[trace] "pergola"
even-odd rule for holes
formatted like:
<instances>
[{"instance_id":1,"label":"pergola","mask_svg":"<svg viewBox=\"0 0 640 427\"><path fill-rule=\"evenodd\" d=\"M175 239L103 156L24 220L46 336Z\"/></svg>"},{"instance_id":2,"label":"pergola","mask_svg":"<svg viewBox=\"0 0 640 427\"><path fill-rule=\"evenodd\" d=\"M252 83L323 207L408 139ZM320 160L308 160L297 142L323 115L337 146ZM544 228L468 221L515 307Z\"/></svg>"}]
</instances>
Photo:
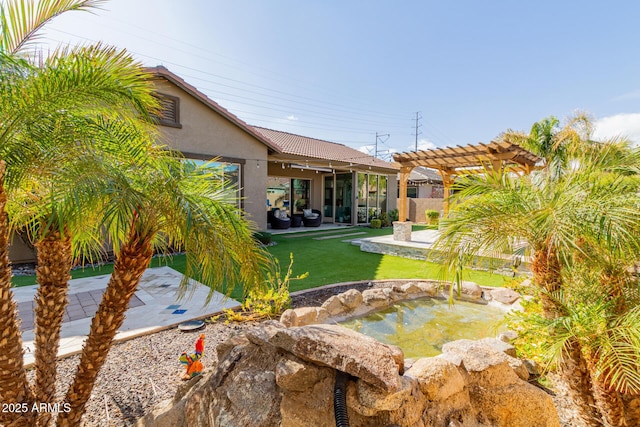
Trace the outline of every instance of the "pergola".
<instances>
[{"instance_id":1,"label":"pergola","mask_svg":"<svg viewBox=\"0 0 640 427\"><path fill-rule=\"evenodd\" d=\"M506 170L521 174L528 174L536 168L536 164L541 161L541 158L515 144L503 141L493 141L487 144L482 143L451 147L394 154L393 159L401 166L400 175L398 208L400 221L405 221L406 217L407 182L412 169L417 166L422 166L435 169L441 174L444 186L444 212L448 214L448 204L447 200L450 194L450 188L456 175L484 173L488 170Z\"/></svg>"}]
</instances>

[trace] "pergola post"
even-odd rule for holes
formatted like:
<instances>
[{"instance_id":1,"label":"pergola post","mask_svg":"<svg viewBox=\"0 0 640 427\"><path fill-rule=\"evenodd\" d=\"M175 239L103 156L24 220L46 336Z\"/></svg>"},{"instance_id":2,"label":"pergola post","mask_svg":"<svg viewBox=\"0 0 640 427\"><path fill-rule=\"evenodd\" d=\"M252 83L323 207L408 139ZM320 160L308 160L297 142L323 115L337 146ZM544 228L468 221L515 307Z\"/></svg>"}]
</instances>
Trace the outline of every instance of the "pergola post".
<instances>
[{"instance_id":1,"label":"pergola post","mask_svg":"<svg viewBox=\"0 0 640 427\"><path fill-rule=\"evenodd\" d=\"M398 203L398 221L393 223L394 232L393 235L394 240L403 241L411 241L412 222L406 221L407 217L407 190L409 175L414 166L402 166L400 170L399 196Z\"/></svg>"},{"instance_id":2,"label":"pergola post","mask_svg":"<svg viewBox=\"0 0 640 427\"><path fill-rule=\"evenodd\" d=\"M449 204L448 199L451 195L450 190L451 185L453 184L453 180L452 175L448 170L444 169L438 169L438 171L442 177L444 190L443 195L443 216L446 217L449 211Z\"/></svg>"},{"instance_id":3,"label":"pergola post","mask_svg":"<svg viewBox=\"0 0 640 427\"><path fill-rule=\"evenodd\" d=\"M398 208L399 214L398 220L401 222L405 222L407 217L407 191L409 176L413 168L408 166L402 166L400 170L399 196Z\"/></svg>"}]
</instances>

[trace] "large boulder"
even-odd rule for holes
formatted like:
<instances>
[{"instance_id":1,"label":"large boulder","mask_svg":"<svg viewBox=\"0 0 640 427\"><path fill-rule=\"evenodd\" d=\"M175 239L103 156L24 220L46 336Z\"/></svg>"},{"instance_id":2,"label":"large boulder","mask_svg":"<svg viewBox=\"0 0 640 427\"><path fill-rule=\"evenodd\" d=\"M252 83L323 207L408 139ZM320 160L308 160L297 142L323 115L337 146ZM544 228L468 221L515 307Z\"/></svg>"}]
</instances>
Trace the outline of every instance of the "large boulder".
<instances>
[{"instance_id":1,"label":"large boulder","mask_svg":"<svg viewBox=\"0 0 640 427\"><path fill-rule=\"evenodd\" d=\"M338 297L339 296L332 296L323 303L321 307L327 310L330 316L335 316L343 314L346 310L346 308Z\"/></svg>"},{"instance_id":2,"label":"large boulder","mask_svg":"<svg viewBox=\"0 0 640 427\"><path fill-rule=\"evenodd\" d=\"M235 427L253 426L262 427L331 427L335 426L333 402L335 380L340 370L351 375L346 386L347 410L351 427L382 426L415 427L511 427L522 426L556 427L560 424L552 402L546 393L522 380L515 372L510 345L483 339L479 342L463 341L446 345L442 357L417 359L402 376L403 351L339 326L319 325L287 328L279 322L272 321L263 323L217 346L218 364L202 376L187 382L178 389L175 399L162 402L138 422L138 427L212 427L216 426Z\"/></svg>"},{"instance_id":3,"label":"large boulder","mask_svg":"<svg viewBox=\"0 0 640 427\"><path fill-rule=\"evenodd\" d=\"M489 338L477 341L465 339L455 341L444 344L442 350L444 355L448 355L452 354L460 358L466 371L473 373L484 373L489 372L492 367L506 363L511 369L504 370L502 375L498 377L491 377L491 382L502 383L508 383L512 382L512 374L524 380L528 380L529 376L528 370L521 360L508 354L514 351L513 346L496 339ZM489 381L488 378L483 381Z\"/></svg>"},{"instance_id":4,"label":"large boulder","mask_svg":"<svg viewBox=\"0 0 640 427\"><path fill-rule=\"evenodd\" d=\"M476 301L482 299L483 290L479 285L474 282L466 281L461 281L461 298L467 300Z\"/></svg>"},{"instance_id":5,"label":"large boulder","mask_svg":"<svg viewBox=\"0 0 640 427\"><path fill-rule=\"evenodd\" d=\"M301 359L339 370L350 374L387 391L396 391L400 385L399 372L401 368L395 361L397 351L374 339L338 325L312 325L302 328L289 328L278 331L270 341L271 344L293 354Z\"/></svg>"},{"instance_id":6,"label":"large boulder","mask_svg":"<svg viewBox=\"0 0 640 427\"><path fill-rule=\"evenodd\" d=\"M375 288L377 289L367 289L362 292L363 300L364 304L374 308L379 309L387 308L392 302L390 295L391 291L387 289Z\"/></svg>"},{"instance_id":7,"label":"large boulder","mask_svg":"<svg viewBox=\"0 0 640 427\"><path fill-rule=\"evenodd\" d=\"M542 390L528 383L520 381L503 387L482 387L478 385L470 387L470 394L472 405L478 409L477 420L488 425L504 427L519 427L523 426L538 427L561 427L557 414L556 409L550 396Z\"/></svg>"},{"instance_id":8,"label":"large boulder","mask_svg":"<svg viewBox=\"0 0 640 427\"><path fill-rule=\"evenodd\" d=\"M442 358L433 357L431 358L421 358L414 362L411 367L405 372L405 376L415 378L418 382L421 391L426 398L431 401L443 401L447 399L451 396L464 391L465 387L465 379L454 364Z\"/></svg>"},{"instance_id":9,"label":"large boulder","mask_svg":"<svg viewBox=\"0 0 640 427\"><path fill-rule=\"evenodd\" d=\"M362 293L355 289L351 289L347 291L338 295L338 298L342 304L348 311L352 311L359 307L362 303L363 299Z\"/></svg>"}]
</instances>

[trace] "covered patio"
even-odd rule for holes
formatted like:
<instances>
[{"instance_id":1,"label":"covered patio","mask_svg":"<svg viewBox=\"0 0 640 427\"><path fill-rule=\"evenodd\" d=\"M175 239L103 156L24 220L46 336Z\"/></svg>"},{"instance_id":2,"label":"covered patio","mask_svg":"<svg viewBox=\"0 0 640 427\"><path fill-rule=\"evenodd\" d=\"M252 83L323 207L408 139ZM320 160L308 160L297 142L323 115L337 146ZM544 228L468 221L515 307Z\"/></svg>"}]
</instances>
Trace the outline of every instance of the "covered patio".
<instances>
[{"instance_id":1,"label":"covered patio","mask_svg":"<svg viewBox=\"0 0 640 427\"><path fill-rule=\"evenodd\" d=\"M396 207L397 176L398 168L396 164L384 161L342 144L254 126L255 130L278 146L279 151L269 155L267 165L267 212L279 211L279 215L283 215L282 222L270 220L268 231L301 227L318 227L325 224L360 225L368 224L370 220ZM308 214L317 215L317 222L311 224L307 218Z\"/></svg>"}]
</instances>

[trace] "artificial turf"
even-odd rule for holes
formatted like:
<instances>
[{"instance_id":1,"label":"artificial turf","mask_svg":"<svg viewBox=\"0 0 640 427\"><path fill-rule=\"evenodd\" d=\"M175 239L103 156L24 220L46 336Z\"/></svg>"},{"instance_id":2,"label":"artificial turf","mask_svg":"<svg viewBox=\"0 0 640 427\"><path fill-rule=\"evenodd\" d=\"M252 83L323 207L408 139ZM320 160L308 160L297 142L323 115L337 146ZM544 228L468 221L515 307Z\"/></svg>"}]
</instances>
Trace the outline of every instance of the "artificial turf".
<instances>
[{"instance_id":1,"label":"artificial turf","mask_svg":"<svg viewBox=\"0 0 640 427\"><path fill-rule=\"evenodd\" d=\"M284 274L289 263L289 255L293 254L293 274L298 275L308 272L308 277L303 280L293 280L290 285L290 292L336 283L362 280L385 279L443 279L443 274L441 265L421 260L414 260L394 256L362 252L359 247L343 240L376 236L393 233L391 229L372 229L367 227L337 228L330 232L326 230L311 231L297 234L281 234L271 236L276 245L270 246L266 249L279 261ZM502 286L510 278L482 271L467 270L464 279L475 282L483 286ZM185 255L176 255L169 257L154 258L150 266L167 265L184 274L185 268ZM113 266L108 264L95 268L89 267L72 271L72 278L79 278L112 273ZM11 283L15 286L35 285L35 276L14 276ZM321 237L353 233L366 233L345 237L315 239ZM242 293L237 289L232 293L232 297L239 297ZM420 226L414 226L414 230L420 229Z\"/></svg>"}]
</instances>

